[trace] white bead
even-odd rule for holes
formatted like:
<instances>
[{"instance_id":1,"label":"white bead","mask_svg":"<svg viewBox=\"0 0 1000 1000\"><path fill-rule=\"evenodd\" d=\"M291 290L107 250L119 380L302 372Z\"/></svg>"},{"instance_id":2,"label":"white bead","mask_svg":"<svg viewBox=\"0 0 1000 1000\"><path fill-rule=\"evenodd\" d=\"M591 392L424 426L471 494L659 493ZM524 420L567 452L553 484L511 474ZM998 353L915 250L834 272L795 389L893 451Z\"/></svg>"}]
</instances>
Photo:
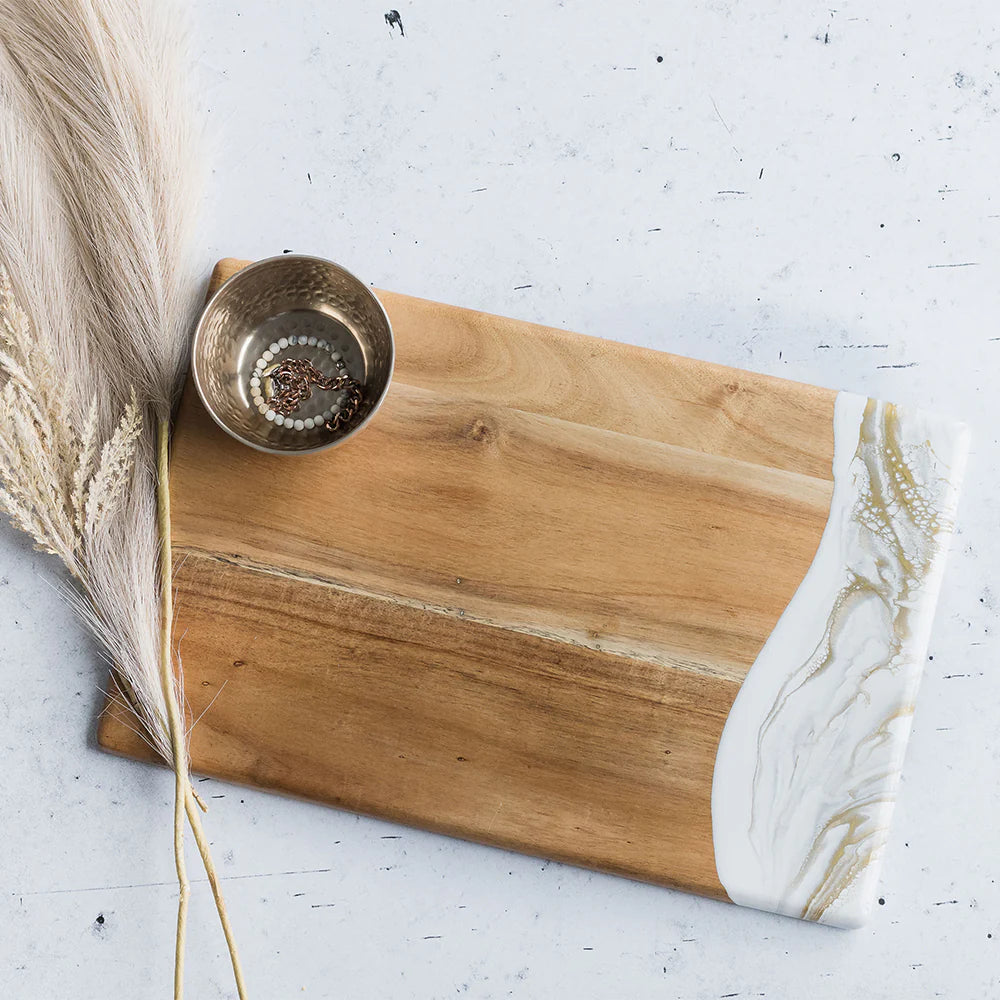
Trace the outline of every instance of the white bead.
<instances>
[{"instance_id":1,"label":"white bead","mask_svg":"<svg viewBox=\"0 0 1000 1000\"><path fill-rule=\"evenodd\" d=\"M265 361L270 361L274 358L274 353L269 350L263 352L262 357Z\"/></svg>"},{"instance_id":2,"label":"white bead","mask_svg":"<svg viewBox=\"0 0 1000 1000\"><path fill-rule=\"evenodd\" d=\"M276 412L272 409L267 409L264 415L268 421L274 422L276 419Z\"/></svg>"},{"instance_id":3,"label":"white bead","mask_svg":"<svg viewBox=\"0 0 1000 1000\"><path fill-rule=\"evenodd\" d=\"M278 344L280 349L286 349L289 345L289 340L283 337L279 339Z\"/></svg>"},{"instance_id":4,"label":"white bead","mask_svg":"<svg viewBox=\"0 0 1000 1000\"><path fill-rule=\"evenodd\" d=\"M333 416L332 410L328 409L323 412L322 417L324 421L330 421Z\"/></svg>"},{"instance_id":5,"label":"white bead","mask_svg":"<svg viewBox=\"0 0 1000 1000\"><path fill-rule=\"evenodd\" d=\"M328 346L327 341L323 339L317 340L317 347L321 349L326 349Z\"/></svg>"},{"instance_id":6,"label":"white bead","mask_svg":"<svg viewBox=\"0 0 1000 1000\"><path fill-rule=\"evenodd\" d=\"M267 404L262 401L259 401L257 408L261 414L266 415L267 409L268 409Z\"/></svg>"},{"instance_id":7,"label":"white bead","mask_svg":"<svg viewBox=\"0 0 1000 1000\"><path fill-rule=\"evenodd\" d=\"M314 418L308 418L303 421L305 429L310 430L314 429L315 425L315 421Z\"/></svg>"},{"instance_id":8,"label":"white bead","mask_svg":"<svg viewBox=\"0 0 1000 1000\"><path fill-rule=\"evenodd\" d=\"M278 343L279 342L275 342L270 345L268 349L272 354L272 355L278 353L281 349Z\"/></svg>"},{"instance_id":9,"label":"white bead","mask_svg":"<svg viewBox=\"0 0 1000 1000\"><path fill-rule=\"evenodd\" d=\"M263 370L264 367L266 367L266 363L262 358L257 360L256 365L257 370Z\"/></svg>"},{"instance_id":10,"label":"white bead","mask_svg":"<svg viewBox=\"0 0 1000 1000\"><path fill-rule=\"evenodd\" d=\"M317 346L317 338L314 336L310 336L307 342L309 346Z\"/></svg>"},{"instance_id":11,"label":"white bead","mask_svg":"<svg viewBox=\"0 0 1000 1000\"><path fill-rule=\"evenodd\" d=\"M302 431L304 428L304 421L300 419L296 419L293 424L295 431Z\"/></svg>"},{"instance_id":12,"label":"white bead","mask_svg":"<svg viewBox=\"0 0 1000 1000\"><path fill-rule=\"evenodd\" d=\"M260 385L260 376L255 374L250 380L250 384L253 388Z\"/></svg>"},{"instance_id":13,"label":"white bead","mask_svg":"<svg viewBox=\"0 0 1000 1000\"><path fill-rule=\"evenodd\" d=\"M279 414L275 416L274 422L279 426L285 426L285 417Z\"/></svg>"},{"instance_id":14,"label":"white bead","mask_svg":"<svg viewBox=\"0 0 1000 1000\"><path fill-rule=\"evenodd\" d=\"M295 335L293 335L288 338L288 342L290 346L296 346L298 343L298 337Z\"/></svg>"},{"instance_id":15,"label":"white bead","mask_svg":"<svg viewBox=\"0 0 1000 1000\"><path fill-rule=\"evenodd\" d=\"M333 351L332 353L331 351L331 356L334 361L337 361L341 359L341 355L339 352Z\"/></svg>"}]
</instances>

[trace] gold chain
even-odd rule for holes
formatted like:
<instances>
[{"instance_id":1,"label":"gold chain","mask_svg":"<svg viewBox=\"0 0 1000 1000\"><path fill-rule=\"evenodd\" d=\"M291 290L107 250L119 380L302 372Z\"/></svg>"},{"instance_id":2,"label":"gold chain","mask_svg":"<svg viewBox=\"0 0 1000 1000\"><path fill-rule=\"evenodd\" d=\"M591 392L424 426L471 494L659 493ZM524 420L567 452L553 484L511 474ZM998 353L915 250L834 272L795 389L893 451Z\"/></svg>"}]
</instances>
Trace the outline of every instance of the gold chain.
<instances>
[{"instance_id":1,"label":"gold chain","mask_svg":"<svg viewBox=\"0 0 1000 1000\"><path fill-rule=\"evenodd\" d=\"M348 400L324 425L332 433L345 425L355 416L363 399L361 385L349 375L326 376L309 361L302 359L289 359L282 362L268 373L275 391L268 401L268 405L277 413L286 417L294 413L312 394L313 386L324 391L335 391L346 390Z\"/></svg>"}]
</instances>

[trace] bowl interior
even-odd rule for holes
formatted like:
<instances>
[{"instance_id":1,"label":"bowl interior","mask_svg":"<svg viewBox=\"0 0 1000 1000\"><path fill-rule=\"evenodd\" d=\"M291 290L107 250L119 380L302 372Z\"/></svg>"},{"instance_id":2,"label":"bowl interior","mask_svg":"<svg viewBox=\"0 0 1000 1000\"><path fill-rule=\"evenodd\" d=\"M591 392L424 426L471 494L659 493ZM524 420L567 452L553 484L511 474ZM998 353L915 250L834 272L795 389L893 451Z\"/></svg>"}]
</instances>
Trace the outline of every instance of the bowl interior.
<instances>
[{"instance_id":1,"label":"bowl interior","mask_svg":"<svg viewBox=\"0 0 1000 1000\"><path fill-rule=\"evenodd\" d=\"M261 450L286 453L309 453L341 443L362 428L381 403L391 379L394 352L391 328L381 305L364 283L336 264L317 258L288 255L255 263L234 275L220 288L203 313L194 338L192 368L198 392L213 418L234 437ZM323 415L335 412L342 394L313 387L312 394L293 415L303 427L281 426L265 418L254 399L252 381L280 360L306 359L326 375L339 375L338 360L362 387L363 398L358 413L345 425L332 433L323 424Z\"/></svg>"}]
</instances>

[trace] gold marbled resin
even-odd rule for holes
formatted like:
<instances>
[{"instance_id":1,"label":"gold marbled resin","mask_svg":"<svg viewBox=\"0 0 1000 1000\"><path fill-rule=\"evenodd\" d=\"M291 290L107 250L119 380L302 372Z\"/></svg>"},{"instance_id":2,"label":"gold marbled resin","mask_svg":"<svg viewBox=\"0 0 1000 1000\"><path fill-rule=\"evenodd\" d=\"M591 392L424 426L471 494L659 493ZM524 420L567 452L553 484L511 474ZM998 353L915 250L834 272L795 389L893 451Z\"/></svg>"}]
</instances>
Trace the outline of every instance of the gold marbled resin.
<instances>
[{"instance_id":1,"label":"gold marbled resin","mask_svg":"<svg viewBox=\"0 0 1000 1000\"><path fill-rule=\"evenodd\" d=\"M939 582L942 558L952 528L958 480L966 449L965 428L887 404L842 394L837 400L835 486L829 522L810 570L746 678L727 721L717 758L713 788L713 836L720 879L734 901L811 919L851 926L859 924L870 909L876 859L884 845Z\"/></svg>"}]
</instances>

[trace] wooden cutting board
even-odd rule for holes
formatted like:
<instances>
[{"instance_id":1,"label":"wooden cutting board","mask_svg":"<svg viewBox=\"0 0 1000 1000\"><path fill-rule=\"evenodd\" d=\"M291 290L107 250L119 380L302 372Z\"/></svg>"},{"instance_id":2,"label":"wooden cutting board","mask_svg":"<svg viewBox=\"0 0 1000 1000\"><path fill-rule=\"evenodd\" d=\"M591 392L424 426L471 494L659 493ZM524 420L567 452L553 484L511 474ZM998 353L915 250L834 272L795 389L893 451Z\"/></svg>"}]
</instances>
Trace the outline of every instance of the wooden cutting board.
<instances>
[{"instance_id":1,"label":"wooden cutting board","mask_svg":"<svg viewBox=\"0 0 1000 1000\"><path fill-rule=\"evenodd\" d=\"M741 686L813 566L834 500L835 423L840 402L837 393L379 290L397 338L396 374L387 400L369 428L343 446L308 458L269 456L242 446L215 427L189 385L176 422L171 467L177 622L190 716L200 719L190 739L194 770L486 843L706 894L841 923L857 922L860 904L814 912L720 878L720 857L737 858L727 834L729 793L717 774L721 740ZM111 710L101 719L99 741L114 752L150 759L127 721ZM212 290L247 262L225 260L215 269ZM732 753L750 759L768 740Z\"/></svg>"}]
</instances>

